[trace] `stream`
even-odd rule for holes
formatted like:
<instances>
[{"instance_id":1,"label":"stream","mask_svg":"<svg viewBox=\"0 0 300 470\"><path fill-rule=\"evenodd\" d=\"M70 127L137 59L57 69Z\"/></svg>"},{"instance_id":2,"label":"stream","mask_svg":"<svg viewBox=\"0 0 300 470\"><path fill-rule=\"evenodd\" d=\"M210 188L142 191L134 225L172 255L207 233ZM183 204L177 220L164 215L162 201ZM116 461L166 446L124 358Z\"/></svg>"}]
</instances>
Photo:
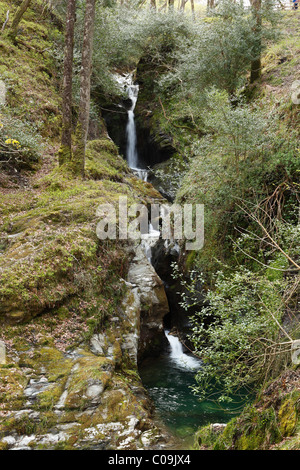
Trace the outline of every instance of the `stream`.
<instances>
[{"instance_id":1,"label":"stream","mask_svg":"<svg viewBox=\"0 0 300 470\"><path fill-rule=\"evenodd\" d=\"M169 350L162 354L157 358L149 358L143 361L139 369L140 376L144 386L153 401L156 411L156 418L163 423L171 434L180 441L183 446L188 448L193 445L194 434L199 427L212 423L226 423L236 414L232 408L223 409L218 405L210 401L200 402L190 388L196 384L195 375L197 370L201 365L201 361L190 354L185 353L182 346L177 337L170 335L168 330L165 330L165 334L169 342Z\"/></svg>"},{"instance_id":2,"label":"stream","mask_svg":"<svg viewBox=\"0 0 300 470\"><path fill-rule=\"evenodd\" d=\"M155 406L155 417L166 426L169 432L187 448L192 445L195 431L201 426L211 423L227 423L234 415L233 410L225 409L211 402L200 402L191 388L196 385L195 374L202 365L200 360L184 349L178 338L165 328L165 335L168 342L168 348L158 357L147 357L139 366L139 373L143 384ZM139 86L133 83L132 76L129 74L119 80L120 85L126 88L131 105L127 110L128 117L126 129L126 159L129 166L141 180L147 181L148 170L139 164L139 156L137 148L137 141L134 111L138 96ZM148 261L152 263L152 251L159 237L159 233L149 224L149 237L142 241L143 248Z\"/></svg>"}]
</instances>

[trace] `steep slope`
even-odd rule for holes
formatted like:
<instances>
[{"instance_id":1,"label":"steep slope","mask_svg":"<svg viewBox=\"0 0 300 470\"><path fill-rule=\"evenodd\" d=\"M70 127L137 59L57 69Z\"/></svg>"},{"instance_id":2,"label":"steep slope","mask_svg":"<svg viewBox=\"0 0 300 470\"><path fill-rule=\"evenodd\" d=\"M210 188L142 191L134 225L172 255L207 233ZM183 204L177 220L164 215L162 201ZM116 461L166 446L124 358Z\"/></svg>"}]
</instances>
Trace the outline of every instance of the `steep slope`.
<instances>
[{"instance_id":1,"label":"steep slope","mask_svg":"<svg viewBox=\"0 0 300 470\"><path fill-rule=\"evenodd\" d=\"M267 198L272 192L276 199L276 188L282 188L282 196L286 202L292 195L291 186L297 192L299 185L299 156L292 142L299 139L300 114L296 88L299 96L299 79L300 51L299 47L300 17L294 12L286 12L282 18L280 39L266 50L263 59L262 81L252 90L252 99L257 105L273 111L279 118L279 124L276 131L282 138L281 154L273 152L274 165L271 173L265 172L265 186L262 195ZM299 366L291 362L291 351L287 347L285 364L281 363L276 380L269 380L259 392L252 405L247 406L238 418L234 418L227 426L208 426L199 430L195 437L195 449L234 450L300 450L299 399L300 387ZM294 286L290 293L290 302L286 304L282 317L282 324L287 331L293 332L295 338L299 338L299 277L299 272L295 272L294 276L284 275L280 279L291 279ZM295 259L299 260L299 244L295 248ZM232 270L234 266L233 259L226 256ZM264 274L266 280L271 276L270 271ZM277 358L280 363L280 352L276 351ZM242 261L252 265L247 258ZM209 249L209 253L213 252L213 244ZM270 197L271 204L277 205ZM299 221L294 224L299 229ZM293 164L295 169L289 173ZM288 220L288 210L285 214ZM203 260L207 259L205 253ZM277 277L273 272L273 278ZM273 366L276 367L276 359Z\"/></svg>"},{"instance_id":2,"label":"steep slope","mask_svg":"<svg viewBox=\"0 0 300 470\"><path fill-rule=\"evenodd\" d=\"M158 323L169 308L162 283L142 252L138 252L138 244L98 239L96 229L99 218L95 215L100 204L113 204L117 209L120 195L128 197L128 204L138 202L148 205L152 202L161 200L160 194L150 185L139 180L132 174L102 126L96 138L87 144L86 179L78 179L66 170L59 169L57 155L60 125L59 62L56 57L62 32L60 19L44 8L43 2L38 1L25 13L17 43L13 44L4 33L0 38L1 55L0 76L5 89L5 104L1 109L1 162L0 295L1 352L0 379L0 449L134 449L159 448L171 442L166 434L153 423L151 405L141 383L137 369L138 343L140 323L144 311L151 320L151 312ZM128 271L138 265L142 279L134 285L127 282ZM1 19L10 7L9 2L0 2ZM141 288L150 291L149 295L140 296ZM8 151L14 151L12 159Z\"/></svg>"}]
</instances>

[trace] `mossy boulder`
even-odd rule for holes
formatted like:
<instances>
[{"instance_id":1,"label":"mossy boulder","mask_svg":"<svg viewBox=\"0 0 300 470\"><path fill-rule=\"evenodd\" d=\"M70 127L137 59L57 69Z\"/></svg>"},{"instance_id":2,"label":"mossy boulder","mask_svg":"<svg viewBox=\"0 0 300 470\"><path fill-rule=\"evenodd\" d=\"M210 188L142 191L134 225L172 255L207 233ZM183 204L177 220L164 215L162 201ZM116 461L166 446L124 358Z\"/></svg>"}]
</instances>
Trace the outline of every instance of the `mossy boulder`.
<instances>
[{"instance_id":1,"label":"mossy boulder","mask_svg":"<svg viewBox=\"0 0 300 470\"><path fill-rule=\"evenodd\" d=\"M195 436L195 449L232 450L263 450L287 448L300 449L299 431L300 427L299 422L299 373L292 370L288 370L278 379L270 383L268 387L262 392L256 402L251 405L246 406L240 415L231 420L223 429L215 428L210 425L199 429ZM284 382L284 388L281 386Z\"/></svg>"},{"instance_id":2,"label":"mossy boulder","mask_svg":"<svg viewBox=\"0 0 300 470\"><path fill-rule=\"evenodd\" d=\"M299 405L297 408L297 399L299 402L300 393L296 393L297 397L293 396L287 398L282 404L278 412L278 416L280 433L285 437L293 435L297 425L298 421L298 413Z\"/></svg>"},{"instance_id":3,"label":"mossy boulder","mask_svg":"<svg viewBox=\"0 0 300 470\"><path fill-rule=\"evenodd\" d=\"M130 173L129 169L125 161L118 153L118 149L111 139L105 138L91 141L87 144L86 153L86 160L85 173L89 178L96 179L110 179L121 182L125 175Z\"/></svg>"}]
</instances>

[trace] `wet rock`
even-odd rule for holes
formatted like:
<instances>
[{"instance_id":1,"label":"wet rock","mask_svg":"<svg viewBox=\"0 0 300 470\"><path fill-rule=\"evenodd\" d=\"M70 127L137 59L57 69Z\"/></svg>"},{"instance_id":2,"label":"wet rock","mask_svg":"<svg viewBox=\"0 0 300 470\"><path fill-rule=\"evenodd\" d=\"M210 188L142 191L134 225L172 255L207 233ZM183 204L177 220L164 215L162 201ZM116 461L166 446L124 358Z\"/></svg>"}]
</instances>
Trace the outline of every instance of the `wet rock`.
<instances>
[{"instance_id":1,"label":"wet rock","mask_svg":"<svg viewBox=\"0 0 300 470\"><path fill-rule=\"evenodd\" d=\"M291 351L291 355L292 363L296 365L299 365L300 363L300 340L296 340L292 342Z\"/></svg>"},{"instance_id":2,"label":"wet rock","mask_svg":"<svg viewBox=\"0 0 300 470\"><path fill-rule=\"evenodd\" d=\"M90 341L90 349L93 354L100 355L104 355L104 353L106 341L104 334L97 334L93 335Z\"/></svg>"},{"instance_id":3,"label":"wet rock","mask_svg":"<svg viewBox=\"0 0 300 470\"><path fill-rule=\"evenodd\" d=\"M95 382L90 384L87 389L86 392L86 396L91 400L91 404L93 404L97 403L100 398L100 397L104 390L104 385L100 382L102 381L95 381Z\"/></svg>"},{"instance_id":4,"label":"wet rock","mask_svg":"<svg viewBox=\"0 0 300 470\"><path fill-rule=\"evenodd\" d=\"M138 352L138 361L142 360L147 355L156 355L160 353L164 342L163 323L163 318L169 311L169 306L163 283L146 257L142 246L138 246L128 272L128 282L132 284L134 293L137 297L140 304L140 320Z\"/></svg>"}]
</instances>

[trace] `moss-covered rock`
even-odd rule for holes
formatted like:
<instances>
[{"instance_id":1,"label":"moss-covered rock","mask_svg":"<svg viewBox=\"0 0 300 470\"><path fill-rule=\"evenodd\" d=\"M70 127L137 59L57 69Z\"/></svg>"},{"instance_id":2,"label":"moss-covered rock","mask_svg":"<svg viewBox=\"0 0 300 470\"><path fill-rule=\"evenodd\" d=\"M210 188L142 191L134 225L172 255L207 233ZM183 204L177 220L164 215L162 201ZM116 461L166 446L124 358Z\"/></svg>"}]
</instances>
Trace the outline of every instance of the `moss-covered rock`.
<instances>
[{"instance_id":1,"label":"moss-covered rock","mask_svg":"<svg viewBox=\"0 0 300 470\"><path fill-rule=\"evenodd\" d=\"M129 174L130 171L124 159L118 154L118 150L113 141L107 138L104 138L92 141L87 144L86 153L86 160L85 173L88 177L96 180L99 179L111 179L117 181L122 181L125 174Z\"/></svg>"},{"instance_id":2,"label":"moss-covered rock","mask_svg":"<svg viewBox=\"0 0 300 470\"><path fill-rule=\"evenodd\" d=\"M289 448L296 449L300 449L299 422L299 372L291 371L287 371L277 380L269 385L261 394L259 399L252 405L247 406L239 416L231 420L223 429L216 427L210 425L199 429L195 436L195 449L232 450L257 450L280 449Z\"/></svg>"},{"instance_id":3,"label":"moss-covered rock","mask_svg":"<svg viewBox=\"0 0 300 470\"><path fill-rule=\"evenodd\" d=\"M133 308L134 294L129 292L124 280L127 276L129 264L134 256L134 248L115 240L100 241L96 235L96 210L99 204L107 203L117 205L120 194L128 196L128 204L139 201L148 204L161 198L151 185L139 181L130 173L126 164L118 155L116 147L107 138L89 143L88 148L92 155L98 171L97 182L91 176L84 180L75 177L71 168L61 167L35 178L30 192L18 190L14 199L6 194L1 202L2 240L0 304L1 339L5 342L11 367L0 367L2 403L0 411L0 448L20 449L129 448L144 448L155 444L161 434L151 420L151 408L140 381L137 370L137 341L139 329L140 303ZM156 439L142 439L143 434L152 431Z\"/></svg>"},{"instance_id":4,"label":"moss-covered rock","mask_svg":"<svg viewBox=\"0 0 300 470\"><path fill-rule=\"evenodd\" d=\"M283 437L292 436L296 428L298 422L298 418L299 404L298 404L300 396L300 391L287 398L284 401L280 407L278 412L279 428L280 432Z\"/></svg>"}]
</instances>

